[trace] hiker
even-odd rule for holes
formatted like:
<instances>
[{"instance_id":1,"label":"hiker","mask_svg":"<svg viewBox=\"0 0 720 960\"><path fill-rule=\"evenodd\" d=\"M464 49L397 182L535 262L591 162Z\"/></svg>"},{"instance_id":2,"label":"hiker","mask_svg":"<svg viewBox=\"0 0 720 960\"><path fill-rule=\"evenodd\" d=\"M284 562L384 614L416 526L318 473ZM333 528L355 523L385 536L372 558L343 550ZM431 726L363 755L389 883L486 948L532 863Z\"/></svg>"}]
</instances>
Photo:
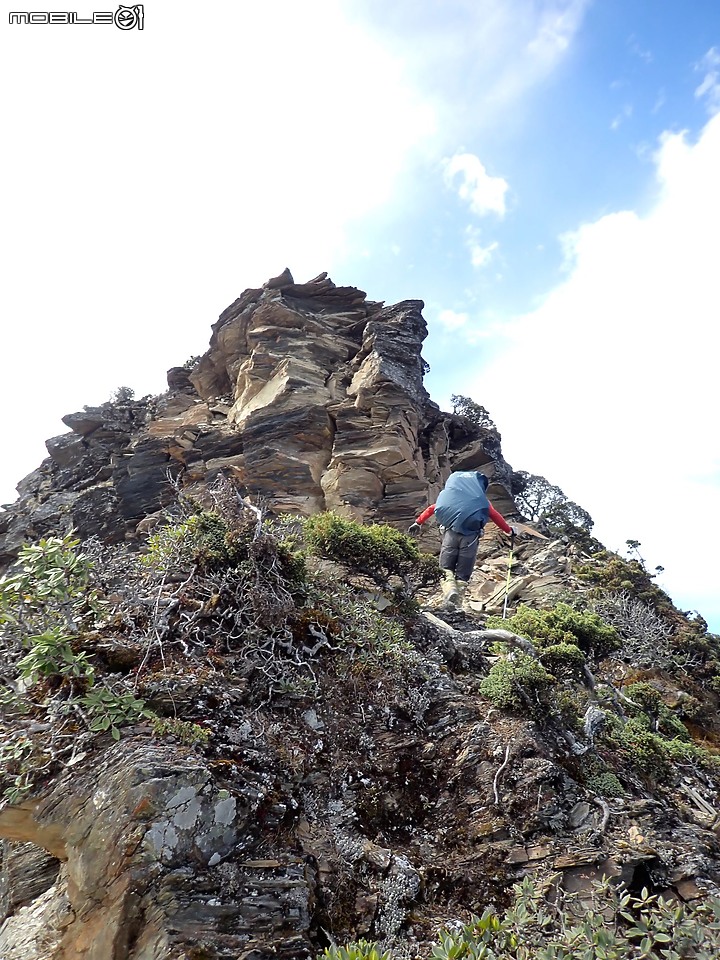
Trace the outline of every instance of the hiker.
<instances>
[{"instance_id":1,"label":"hiker","mask_svg":"<svg viewBox=\"0 0 720 960\"><path fill-rule=\"evenodd\" d=\"M443 536L439 560L444 577L441 587L443 605L462 605L477 554L479 538L488 519L492 521L505 533L514 537L517 532L490 503L486 494L489 479L479 471L459 471L451 474L435 503L426 508L408 528L408 533L418 533L422 524L434 514L439 523Z\"/></svg>"}]
</instances>

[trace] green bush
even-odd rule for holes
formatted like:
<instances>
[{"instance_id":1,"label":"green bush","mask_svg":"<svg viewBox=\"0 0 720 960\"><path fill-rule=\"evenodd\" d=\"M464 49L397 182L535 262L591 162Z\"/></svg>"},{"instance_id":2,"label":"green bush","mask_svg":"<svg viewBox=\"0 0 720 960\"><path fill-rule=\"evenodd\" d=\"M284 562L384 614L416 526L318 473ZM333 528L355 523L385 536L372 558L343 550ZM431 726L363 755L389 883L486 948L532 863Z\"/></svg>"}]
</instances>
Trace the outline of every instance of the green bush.
<instances>
[{"instance_id":1,"label":"green bush","mask_svg":"<svg viewBox=\"0 0 720 960\"><path fill-rule=\"evenodd\" d=\"M434 960L567 960L630 960L637 958L656 960L715 960L720 943L720 899L689 908L653 895L644 889L638 898L623 889L614 889L607 884L597 885L591 906L577 894L565 893L563 909L559 910L550 907L528 879L515 888L515 902L502 917L490 908L458 932L444 931L431 955ZM614 914L615 924L608 923L608 913Z\"/></svg>"},{"instance_id":2,"label":"green bush","mask_svg":"<svg viewBox=\"0 0 720 960\"><path fill-rule=\"evenodd\" d=\"M606 656L620 645L620 639L616 631L605 623L598 615L590 611L579 611L565 603L558 603L554 608L547 610L537 610L522 604L513 616L505 620L499 617L488 618L487 627L492 628L508 629L529 639L541 649L560 644L576 645L582 652L600 659Z\"/></svg>"},{"instance_id":3,"label":"green bush","mask_svg":"<svg viewBox=\"0 0 720 960\"><path fill-rule=\"evenodd\" d=\"M47 703L56 687L62 687L59 709L61 713L78 713L93 731L110 730L115 740L120 738L119 728L145 715L144 704L128 691L117 694L102 683L95 685L96 673L87 653L79 648L88 629L94 629L99 617L106 613L107 606L92 583L93 564L79 548L80 540L67 536L63 538L48 538L24 547L10 573L0 579L0 623L7 627L6 635L30 651L17 661L17 670L28 689L41 680L59 679L60 684L48 685L33 696ZM32 781L29 767L23 774L26 787Z\"/></svg>"},{"instance_id":4,"label":"green bush","mask_svg":"<svg viewBox=\"0 0 720 960\"><path fill-rule=\"evenodd\" d=\"M174 718L163 718L156 716L152 716L150 721L153 732L157 737L172 737L187 745L207 744L212 733L206 728L198 724Z\"/></svg>"},{"instance_id":5,"label":"green bush","mask_svg":"<svg viewBox=\"0 0 720 960\"><path fill-rule=\"evenodd\" d=\"M90 730L99 732L109 730L114 740L120 740L120 727L138 722L141 718L149 715L142 700L137 699L129 690L119 694L106 687L102 686L91 689L80 701L81 705L90 712L91 718L89 726Z\"/></svg>"},{"instance_id":6,"label":"green bush","mask_svg":"<svg viewBox=\"0 0 720 960\"><path fill-rule=\"evenodd\" d=\"M660 616L677 614L668 595L653 582L652 578L638 560L623 558L606 550L600 550L593 556L593 562L582 565L577 568L576 573L580 579L584 580L595 588L595 594L600 597L607 593L630 592L635 599L645 604Z\"/></svg>"},{"instance_id":7,"label":"green bush","mask_svg":"<svg viewBox=\"0 0 720 960\"><path fill-rule=\"evenodd\" d=\"M22 678L30 686L39 680L57 676L70 679L82 679L92 684L94 671L85 653L75 651L74 647L81 627L102 612L103 605L90 582L92 564L86 555L77 549L81 542L69 535L63 538L51 537L21 548L18 560L7 574L0 579L0 625L5 627L5 635L30 650L17 664Z\"/></svg>"},{"instance_id":8,"label":"green bush","mask_svg":"<svg viewBox=\"0 0 720 960\"><path fill-rule=\"evenodd\" d=\"M638 717L639 722L646 724L647 728L669 738L678 738L685 741L690 741L689 732L678 716L664 703L658 690L648 682L638 682L626 686L624 693L641 708Z\"/></svg>"},{"instance_id":9,"label":"green bush","mask_svg":"<svg viewBox=\"0 0 720 960\"><path fill-rule=\"evenodd\" d=\"M647 716L630 718L616 730L613 737L622 753L632 766L656 778L665 775L668 770L668 754L662 738L648 728Z\"/></svg>"},{"instance_id":10,"label":"green bush","mask_svg":"<svg viewBox=\"0 0 720 960\"><path fill-rule=\"evenodd\" d=\"M63 631L69 637L75 634L84 616L97 614L100 603L96 592L90 586L90 577L93 565L85 554L78 550L80 541L70 536L62 538L52 537L21 547L18 559L7 574L0 578L0 625L6 625L8 634L22 637L30 647L34 633L40 634L47 630Z\"/></svg>"},{"instance_id":11,"label":"green bush","mask_svg":"<svg viewBox=\"0 0 720 960\"><path fill-rule=\"evenodd\" d=\"M604 771L606 772L590 775L584 783L588 791L603 797L610 798L627 796L627 792L618 778L615 774L609 771Z\"/></svg>"},{"instance_id":12,"label":"green bush","mask_svg":"<svg viewBox=\"0 0 720 960\"><path fill-rule=\"evenodd\" d=\"M142 559L143 564L162 573L169 573L195 566L203 572L237 564L248 557L252 535L248 525L233 526L215 512L202 510L177 523L164 525L149 537L145 554Z\"/></svg>"},{"instance_id":13,"label":"green bush","mask_svg":"<svg viewBox=\"0 0 720 960\"><path fill-rule=\"evenodd\" d=\"M342 518L332 513L322 513L303 519L302 524L306 541L314 553L344 564L354 571L368 576L384 587L394 575L413 585L423 585L439 581L441 574L435 559L426 554L422 554L413 539L388 525L364 524Z\"/></svg>"},{"instance_id":14,"label":"green bush","mask_svg":"<svg viewBox=\"0 0 720 960\"><path fill-rule=\"evenodd\" d=\"M578 646L573 643L563 642L547 646L540 652L540 661L557 679L581 679L586 662L585 656Z\"/></svg>"},{"instance_id":15,"label":"green bush","mask_svg":"<svg viewBox=\"0 0 720 960\"><path fill-rule=\"evenodd\" d=\"M529 655L522 653L516 653L511 657L500 660L494 664L479 686L481 694L502 709L524 707L545 704L555 679L542 664Z\"/></svg>"}]
</instances>

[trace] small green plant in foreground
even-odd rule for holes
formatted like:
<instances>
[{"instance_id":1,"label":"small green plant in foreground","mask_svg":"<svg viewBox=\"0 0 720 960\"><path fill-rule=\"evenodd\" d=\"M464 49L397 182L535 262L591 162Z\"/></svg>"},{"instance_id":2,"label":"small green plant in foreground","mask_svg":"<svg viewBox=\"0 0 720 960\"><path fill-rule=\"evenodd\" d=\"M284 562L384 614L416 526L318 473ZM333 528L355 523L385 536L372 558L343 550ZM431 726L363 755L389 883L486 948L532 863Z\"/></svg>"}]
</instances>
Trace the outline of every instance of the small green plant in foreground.
<instances>
[{"instance_id":1,"label":"small green plant in foreground","mask_svg":"<svg viewBox=\"0 0 720 960\"><path fill-rule=\"evenodd\" d=\"M0 625L6 626L9 635L21 636L26 646L31 646L35 636L50 630L63 631L66 637L75 636L84 616L97 614L101 605L96 592L90 587L91 561L78 549L80 541L69 535L63 538L51 537L21 548L18 559L8 573L0 578Z\"/></svg>"},{"instance_id":2,"label":"small green plant in foreground","mask_svg":"<svg viewBox=\"0 0 720 960\"><path fill-rule=\"evenodd\" d=\"M146 714L144 704L128 691L117 693L104 684L95 685L96 674L87 652L77 649L86 631L94 627L98 617L104 613L105 605L91 581L93 564L79 549L80 541L70 536L62 538L51 537L23 547L18 560L9 573L0 579L0 624L5 626L8 639L14 639L16 646L29 648L29 652L17 661L17 669L27 691L41 680L59 679L59 685L48 685L51 691L60 685L63 689L62 709L67 712L74 710L82 715L92 731L109 730L115 739L120 738L120 727L133 723ZM41 688L39 696L44 696L48 691ZM22 772L28 785L27 769Z\"/></svg>"},{"instance_id":3,"label":"small green plant in foreground","mask_svg":"<svg viewBox=\"0 0 720 960\"><path fill-rule=\"evenodd\" d=\"M30 638L31 651L17 663L20 675L27 684L31 685L40 679L55 676L74 678L84 678L91 684L94 678L94 670L85 653L75 653L71 645L72 637L66 637L59 628L52 628Z\"/></svg>"},{"instance_id":4,"label":"small green plant in foreground","mask_svg":"<svg viewBox=\"0 0 720 960\"><path fill-rule=\"evenodd\" d=\"M392 960L390 952L386 951L381 952L376 944L362 939L356 942L350 943L344 946L332 946L327 948L320 956L323 960Z\"/></svg>"},{"instance_id":5,"label":"small green plant in foreground","mask_svg":"<svg viewBox=\"0 0 720 960\"><path fill-rule=\"evenodd\" d=\"M712 898L691 904L680 904L652 894L646 888L636 897L622 887L613 887L607 880L595 885L590 902L586 891L582 895L565 892L561 901L551 905L529 877L515 887L513 903L503 915L490 906L462 927L442 930L429 956L434 960L644 960L716 960L720 954L720 899ZM381 955L376 944L360 941L343 948L329 947L317 960L394 960L392 950ZM405 947L399 955L408 956Z\"/></svg>"}]
</instances>

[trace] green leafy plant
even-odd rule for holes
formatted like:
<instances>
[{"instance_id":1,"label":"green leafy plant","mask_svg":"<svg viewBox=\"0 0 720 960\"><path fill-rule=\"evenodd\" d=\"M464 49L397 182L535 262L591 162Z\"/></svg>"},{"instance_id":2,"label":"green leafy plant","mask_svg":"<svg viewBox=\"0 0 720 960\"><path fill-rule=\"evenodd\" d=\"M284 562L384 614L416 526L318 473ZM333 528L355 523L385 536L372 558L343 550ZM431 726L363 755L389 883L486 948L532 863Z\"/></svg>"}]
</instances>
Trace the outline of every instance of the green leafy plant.
<instances>
[{"instance_id":1,"label":"green leafy plant","mask_svg":"<svg viewBox=\"0 0 720 960\"><path fill-rule=\"evenodd\" d=\"M21 677L29 686L42 678L56 676L72 679L82 679L91 684L95 673L86 653L76 652L75 647L79 632L88 620L92 620L103 611L103 603L90 581L93 565L87 556L78 549L80 541L70 536L62 538L51 537L21 548L18 560L9 573L0 579L0 624L5 625L7 634L30 651L18 663Z\"/></svg>"},{"instance_id":2,"label":"green leafy plant","mask_svg":"<svg viewBox=\"0 0 720 960\"><path fill-rule=\"evenodd\" d=\"M29 653L19 661L17 665L21 676L27 684L32 685L39 679L54 676L73 678L84 678L89 684L93 683L95 671L84 652L74 652L72 645L72 637L65 636L61 628L50 628L42 633L29 638L31 649Z\"/></svg>"},{"instance_id":3,"label":"green leafy plant","mask_svg":"<svg viewBox=\"0 0 720 960\"><path fill-rule=\"evenodd\" d=\"M99 598L89 585L92 564L86 555L77 549L81 542L69 535L63 538L52 537L21 547L18 559L8 574L0 578L0 622L25 634L51 626L60 626L70 634L75 634L85 612L97 613Z\"/></svg>"},{"instance_id":4,"label":"green leafy plant","mask_svg":"<svg viewBox=\"0 0 720 960\"><path fill-rule=\"evenodd\" d=\"M715 960L720 954L720 899L712 898L691 904L680 904L644 890L635 896L621 886L616 888L606 881L596 884L591 895L564 892L555 904L550 904L529 877L514 888L514 900L503 914L490 907L466 924L441 931L430 955L433 960ZM373 945L361 941L344 948L330 948L319 956L325 960L383 960L370 952ZM384 956L392 960L392 952Z\"/></svg>"},{"instance_id":5,"label":"green leafy plant","mask_svg":"<svg viewBox=\"0 0 720 960\"><path fill-rule=\"evenodd\" d=\"M116 693L106 686L93 688L80 698L80 704L90 712L91 718L89 726L90 730L99 732L109 730L114 740L120 740L120 727L138 722L143 717L149 715L142 700L137 699L131 692Z\"/></svg>"},{"instance_id":6,"label":"green leafy plant","mask_svg":"<svg viewBox=\"0 0 720 960\"><path fill-rule=\"evenodd\" d=\"M12 804L19 802L32 786L31 767L31 761L36 748L31 740L23 734L6 740L0 746L0 783L4 784L2 797Z\"/></svg>"},{"instance_id":7,"label":"green leafy plant","mask_svg":"<svg viewBox=\"0 0 720 960\"><path fill-rule=\"evenodd\" d=\"M343 946L331 946L325 949L323 953L318 956L323 960L391 960L391 955L389 951L380 952L378 944L361 939L360 940Z\"/></svg>"}]
</instances>

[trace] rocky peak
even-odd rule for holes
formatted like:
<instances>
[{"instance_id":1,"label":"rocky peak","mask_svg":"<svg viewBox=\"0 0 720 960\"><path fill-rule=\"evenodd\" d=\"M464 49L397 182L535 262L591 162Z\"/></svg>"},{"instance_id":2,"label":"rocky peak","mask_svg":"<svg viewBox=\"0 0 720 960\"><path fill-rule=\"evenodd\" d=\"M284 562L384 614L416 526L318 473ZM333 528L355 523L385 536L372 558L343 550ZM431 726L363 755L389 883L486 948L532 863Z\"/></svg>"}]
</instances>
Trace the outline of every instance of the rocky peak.
<instances>
[{"instance_id":1,"label":"rocky peak","mask_svg":"<svg viewBox=\"0 0 720 960\"><path fill-rule=\"evenodd\" d=\"M406 301L389 306L367 300L365 293L353 287L337 287L324 273L306 283L295 283L288 269L259 288L246 290L214 323L208 351L197 360L168 370L168 391L160 397L111 401L62 418L72 432L46 441L49 459L19 485L20 500L0 516L0 563L8 563L24 541L74 528L81 537L96 535L111 543L132 537L137 523L175 499L174 485L204 487L220 474L233 478L249 495L261 499L270 511L307 514L330 509L342 515L406 525L436 495L452 468L484 468L494 484L490 494L500 510L513 510L509 495L510 469L501 456L499 436L439 410L423 387L424 362L420 351L427 332L420 300Z\"/></svg>"}]
</instances>

